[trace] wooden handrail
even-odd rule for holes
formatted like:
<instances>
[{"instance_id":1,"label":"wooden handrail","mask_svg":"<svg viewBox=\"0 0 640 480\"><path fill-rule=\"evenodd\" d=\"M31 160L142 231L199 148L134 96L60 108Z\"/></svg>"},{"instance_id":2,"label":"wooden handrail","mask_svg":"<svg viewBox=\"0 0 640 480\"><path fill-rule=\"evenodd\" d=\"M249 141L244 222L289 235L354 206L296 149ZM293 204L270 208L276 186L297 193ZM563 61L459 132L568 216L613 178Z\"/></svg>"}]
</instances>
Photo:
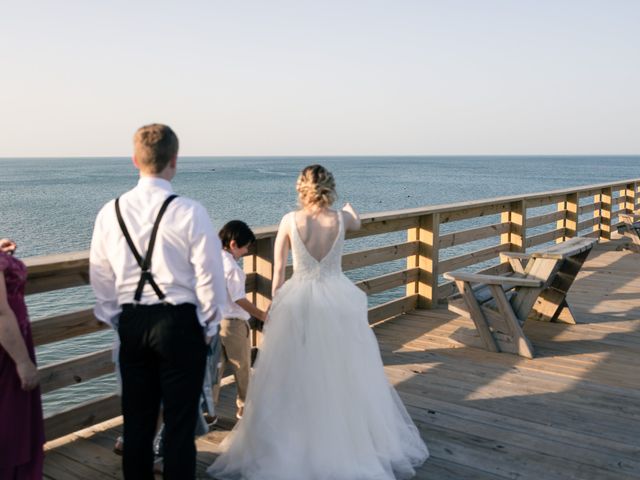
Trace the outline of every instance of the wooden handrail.
<instances>
[{"instance_id":1,"label":"wooden handrail","mask_svg":"<svg viewBox=\"0 0 640 480\"><path fill-rule=\"evenodd\" d=\"M405 286L404 292L369 310L369 322L373 324L417 308L432 308L455 291L455 283L443 281L441 274L449 270L484 266L478 273L498 275L508 270L508 264L500 263L499 254L509 252L524 252L528 247L554 241L561 242L577 235L585 235L608 239L615 224L613 219L622 213L640 214L638 199L639 178L535 193L364 214L361 230L347 233L347 240L370 237L383 244L344 254L342 263L345 271L405 259L406 268L377 275L355 283L369 296ZM89 251L67 253L27 258L28 278L27 295L86 285L89 280ZM273 262L273 244L277 230L277 224L253 228L257 240L244 263L247 278L246 287L248 298L260 308L266 309L270 303ZM43 391L47 392L85 381L112 372L108 350L101 350L41 368ZM91 308L52 316L33 322L35 345L42 345L96 332L107 327L94 318ZM118 414L118 399L112 395L106 395L48 417L46 422L49 439L98 422ZM385 234L406 231L406 241L389 241ZM440 232L441 224L464 225L463 229Z\"/></svg>"}]
</instances>

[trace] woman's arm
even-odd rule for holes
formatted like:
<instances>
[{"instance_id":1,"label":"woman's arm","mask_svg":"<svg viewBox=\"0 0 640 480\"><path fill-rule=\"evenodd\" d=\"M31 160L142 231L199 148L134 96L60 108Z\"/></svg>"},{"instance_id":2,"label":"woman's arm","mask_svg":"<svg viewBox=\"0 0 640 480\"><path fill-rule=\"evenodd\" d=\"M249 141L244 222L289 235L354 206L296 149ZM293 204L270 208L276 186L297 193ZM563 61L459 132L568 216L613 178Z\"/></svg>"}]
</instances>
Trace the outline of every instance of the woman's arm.
<instances>
[{"instance_id":1,"label":"woman's arm","mask_svg":"<svg viewBox=\"0 0 640 480\"><path fill-rule=\"evenodd\" d=\"M285 271L290 245L289 233L290 229L288 225L289 219L286 215L281 221L275 241L274 250L274 273L272 285L272 298L275 297L277 290L281 287L285 280Z\"/></svg>"},{"instance_id":2,"label":"woman's arm","mask_svg":"<svg viewBox=\"0 0 640 480\"><path fill-rule=\"evenodd\" d=\"M4 272L0 271L0 344L14 361L16 365L17 372L21 381L21 386L23 390L30 390L34 388L38 385L38 377L37 368L30 358L24 341L18 327L17 319L8 304Z\"/></svg>"},{"instance_id":3,"label":"woman's arm","mask_svg":"<svg viewBox=\"0 0 640 480\"><path fill-rule=\"evenodd\" d=\"M343 214L345 222L345 230L359 230L361 226L361 221L359 216L351 204L347 202L342 209Z\"/></svg>"}]
</instances>

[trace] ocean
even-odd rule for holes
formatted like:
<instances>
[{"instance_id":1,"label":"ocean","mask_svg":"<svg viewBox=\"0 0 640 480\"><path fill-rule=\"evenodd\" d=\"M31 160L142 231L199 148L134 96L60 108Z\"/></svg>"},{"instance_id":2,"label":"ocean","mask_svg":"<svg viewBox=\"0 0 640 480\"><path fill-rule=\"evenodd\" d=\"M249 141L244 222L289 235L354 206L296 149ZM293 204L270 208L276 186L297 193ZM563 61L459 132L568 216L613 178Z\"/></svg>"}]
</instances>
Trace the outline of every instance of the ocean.
<instances>
[{"instance_id":1,"label":"ocean","mask_svg":"<svg viewBox=\"0 0 640 480\"><path fill-rule=\"evenodd\" d=\"M543 191L640 177L640 156L426 156L306 157L181 157L178 162L178 173L173 182L175 193L199 200L208 210L216 228L231 219L241 219L253 226L275 225L284 214L296 207L295 179L304 166L315 163L323 164L333 172L337 182L338 206L349 200L360 213L368 213ZM21 257L88 250L95 216L104 203L134 186L137 180L137 172L129 158L117 157L94 158L0 158L0 236L14 239L18 244L17 255ZM35 321L49 315L90 307L93 301L89 286L35 295L27 298L31 318ZM39 364L43 365L108 347L113 340L113 332L106 332L40 347L37 352ZM115 378L109 376L45 394L45 410L50 413L115 388ZM381 274L403 266L390 264L348 273L355 280ZM348 242L348 249L353 250L371 246L372 238ZM387 293L370 299L374 304L385 300ZM400 232L387 237L391 239L405 238Z\"/></svg>"}]
</instances>

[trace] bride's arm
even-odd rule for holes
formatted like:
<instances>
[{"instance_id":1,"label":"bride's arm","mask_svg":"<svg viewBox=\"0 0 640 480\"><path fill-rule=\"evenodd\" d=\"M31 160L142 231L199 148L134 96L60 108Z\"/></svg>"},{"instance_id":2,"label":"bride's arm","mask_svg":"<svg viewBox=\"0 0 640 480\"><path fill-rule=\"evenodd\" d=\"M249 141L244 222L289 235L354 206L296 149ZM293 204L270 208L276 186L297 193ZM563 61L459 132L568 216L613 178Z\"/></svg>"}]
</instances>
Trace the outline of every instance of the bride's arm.
<instances>
[{"instance_id":1,"label":"bride's arm","mask_svg":"<svg viewBox=\"0 0 640 480\"><path fill-rule=\"evenodd\" d=\"M288 218L286 215L281 221L275 241L274 250L274 275L272 285L272 298L275 297L277 290L281 287L285 280L285 271L290 245L288 222Z\"/></svg>"},{"instance_id":2,"label":"bride's arm","mask_svg":"<svg viewBox=\"0 0 640 480\"><path fill-rule=\"evenodd\" d=\"M359 230L361 226L361 221L359 216L351 204L347 202L342 209L345 221L345 230Z\"/></svg>"}]
</instances>

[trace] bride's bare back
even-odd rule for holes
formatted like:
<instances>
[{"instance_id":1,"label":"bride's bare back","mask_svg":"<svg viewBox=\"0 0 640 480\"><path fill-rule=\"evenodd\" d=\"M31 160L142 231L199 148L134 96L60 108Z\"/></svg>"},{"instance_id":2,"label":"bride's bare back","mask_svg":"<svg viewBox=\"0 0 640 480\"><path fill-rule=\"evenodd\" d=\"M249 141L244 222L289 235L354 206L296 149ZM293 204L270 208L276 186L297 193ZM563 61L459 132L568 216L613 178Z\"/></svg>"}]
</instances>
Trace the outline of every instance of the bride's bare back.
<instances>
[{"instance_id":1,"label":"bride's bare back","mask_svg":"<svg viewBox=\"0 0 640 480\"><path fill-rule=\"evenodd\" d=\"M291 243L289 236L292 226L286 220L290 218L309 254L320 262L330 251L334 244L339 232L339 215L343 216L344 231L360 229L360 218L351 205L347 203L342 209L337 211L327 208L313 211L305 209L296 211L294 215L285 215L280 225L274 247L274 276L272 286L273 296L285 280L285 269L287 258Z\"/></svg>"},{"instance_id":2,"label":"bride's bare back","mask_svg":"<svg viewBox=\"0 0 640 480\"><path fill-rule=\"evenodd\" d=\"M339 232L339 217L342 213L331 209L325 209L319 212L311 213L304 210L298 211L294 213L294 221L300 238L304 244L307 252L319 262L328 254L334 244Z\"/></svg>"}]
</instances>

